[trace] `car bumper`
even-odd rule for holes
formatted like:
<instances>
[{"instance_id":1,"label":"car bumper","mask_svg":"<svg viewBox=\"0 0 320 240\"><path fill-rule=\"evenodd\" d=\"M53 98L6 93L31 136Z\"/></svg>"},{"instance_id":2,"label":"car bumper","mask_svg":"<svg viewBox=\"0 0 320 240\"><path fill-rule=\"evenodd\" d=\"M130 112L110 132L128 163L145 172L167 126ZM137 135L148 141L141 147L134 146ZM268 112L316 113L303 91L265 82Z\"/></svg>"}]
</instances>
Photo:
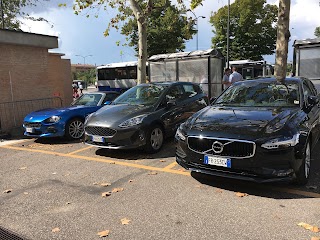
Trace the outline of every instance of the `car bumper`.
<instances>
[{"instance_id":1,"label":"car bumper","mask_svg":"<svg viewBox=\"0 0 320 240\"><path fill-rule=\"evenodd\" d=\"M99 136L93 135L86 132L85 133L85 144L101 148L114 149L131 149L140 147L145 145L146 143L146 129L138 127L135 128L119 129L118 128L116 134L111 137ZM95 141L95 137L102 137L102 141Z\"/></svg>"},{"instance_id":2,"label":"car bumper","mask_svg":"<svg viewBox=\"0 0 320 240\"><path fill-rule=\"evenodd\" d=\"M34 123L26 122L23 124L24 130L24 135L26 136L39 138L46 137L60 137L65 135L65 124L61 122L59 122L54 124L50 124Z\"/></svg>"},{"instance_id":3,"label":"car bumper","mask_svg":"<svg viewBox=\"0 0 320 240\"><path fill-rule=\"evenodd\" d=\"M204 154L197 153L189 149L185 141L177 140L176 155L176 159L177 163L186 169L196 172L212 175L224 177L244 180L258 182L268 182L292 180L297 167L301 165L302 160L296 157L295 151L293 147L283 150L274 150L270 151L262 149L258 147L254 156L250 158L236 159L231 158L231 168L205 164L204 159Z\"/></svg>"}]
</instances>

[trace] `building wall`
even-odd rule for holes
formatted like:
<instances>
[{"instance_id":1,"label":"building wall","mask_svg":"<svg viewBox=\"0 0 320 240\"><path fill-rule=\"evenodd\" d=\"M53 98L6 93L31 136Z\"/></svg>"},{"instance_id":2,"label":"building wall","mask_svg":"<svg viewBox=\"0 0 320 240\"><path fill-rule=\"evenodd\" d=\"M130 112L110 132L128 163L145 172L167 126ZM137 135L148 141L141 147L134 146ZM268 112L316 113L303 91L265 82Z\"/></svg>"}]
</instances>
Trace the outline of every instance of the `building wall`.
<instances>
[{"instance_id":1,"label":"building wall","mask_svg":"<svg viewBox=\"0 0 320 240\"><path fill-rule=\"evenodd\" d=\"M53 55L49 53L47 48L12 44L0 43L0 131L9 132L13 127L21 126L25 115L32 111L56 105L57 99L51 100L53 96L61 97L63 105L68 105L72 100L72 88L71 67L70 60L61 59L61 55ZM47 99L40 101L35 99Z\"/></svg>"}]
</instances>

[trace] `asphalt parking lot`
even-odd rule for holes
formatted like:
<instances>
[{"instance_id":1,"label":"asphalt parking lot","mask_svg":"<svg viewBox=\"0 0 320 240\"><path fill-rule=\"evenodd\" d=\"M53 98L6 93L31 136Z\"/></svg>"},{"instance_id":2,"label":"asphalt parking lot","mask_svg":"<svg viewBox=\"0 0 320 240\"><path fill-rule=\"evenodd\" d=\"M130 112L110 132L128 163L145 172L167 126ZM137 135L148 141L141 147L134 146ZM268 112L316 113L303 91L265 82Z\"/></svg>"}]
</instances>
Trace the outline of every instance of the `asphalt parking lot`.
<instances>
[{"instance_id":1,"label":"asphalt parking lot","mask_svg":"<svg viewBox=\"0 0 320 240\"><path fill-rule=\"evenodd\" d=\"M307 229L297 225L301 222L320 227L320 144L313 153L311 179L306 187L297 187L289 183L258 184L195 174L184 170L174 162L174 140L168 140L161 151L154 155L147 154L140 150L122 151L99 149L85 145L80 142L67 142L62 139L53 139L45 140L25 139L20 141L6 142L0 143L0 239L100 239L99 233L107 239L291 239L309 239L320 236L315 229Z\"/></svg>"}]
</instances>

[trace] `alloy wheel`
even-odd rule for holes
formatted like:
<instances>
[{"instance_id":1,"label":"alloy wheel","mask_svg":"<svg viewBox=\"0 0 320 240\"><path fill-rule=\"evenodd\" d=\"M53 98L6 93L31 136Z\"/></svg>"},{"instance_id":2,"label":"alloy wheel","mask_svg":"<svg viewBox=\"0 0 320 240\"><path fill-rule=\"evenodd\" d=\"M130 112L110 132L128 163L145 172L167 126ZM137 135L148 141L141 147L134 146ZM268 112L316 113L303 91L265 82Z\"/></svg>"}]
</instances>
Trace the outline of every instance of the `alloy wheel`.
<instances>
[{"instance_id":1,"label":"alloy wheel","mask_svg":"<svg viewBox=\"0 0 320 240\"><path fill-rule=\"evenodd\" d=\"M163 134L162 129L158 128L156 128L151 132L151 136L150 139L151 145L154 150L157 150L161 148L163 141Z\"/></svg>"},{"instance_id":2,"label":"alloy wheel","mask_svg":"<svg viewBox=\"0 0 320 240\"><path fill-rule=\"evenodd\" d=\"M78 120L75 120L70 123L68 131L70 136L74 139L78 139L79 138L83 135L84 129L84 125L82 121Z\"/></svg>"}]
</instances>

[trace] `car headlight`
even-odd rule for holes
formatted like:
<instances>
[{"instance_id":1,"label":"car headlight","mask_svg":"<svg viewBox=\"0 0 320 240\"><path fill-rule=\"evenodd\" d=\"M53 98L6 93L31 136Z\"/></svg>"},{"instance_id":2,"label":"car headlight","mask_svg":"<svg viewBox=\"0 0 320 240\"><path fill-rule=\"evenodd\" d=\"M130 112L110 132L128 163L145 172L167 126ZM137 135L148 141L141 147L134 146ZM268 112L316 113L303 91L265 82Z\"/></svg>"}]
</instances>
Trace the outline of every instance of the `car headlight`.
<instances>
[{"instance_id":1,"label":"car headlight","mask_svg":"<svg viewBox=\"0 0 320 240\"><path fill-rule=\"evenodd\" d=\"M56 123L62 118L59 116L53 116L49 118L44 121L46 123Z\"/></svg>"},{"instance_id":2,"label":"car headlight","mask_svg":"<svg viewBox=\"0 0 320 240\"><path fill-rule=\"evenodd\" d=\"M182 140L180 141L185 141L186 139L186 137L182 131L181 126L182 125L180 125L176 132L175 136L176 138Z\"/></svg>"},{"instance_id":3,"label":"car headlight","mask_svg":"<svg viewBox=\"0 0 320 240\"><path fill-rule=\"evenodd\" d=\"M276 138L269 141L261 145L261 147L268 149L272 149L285 148L294 146L298 144L299 142L299 138L300 134L296 134L291 138L286 138L284 137L280 138Z\"/></svg>"},{"instance_id":4,"label":"car headlight","mask_svg":"<svg viewBox=\"0 0 320 240\"><path fill-rule=\"evenodd\" d=\"M144 119L147 115L139 115L141 116L137 116L127 120L120 124L119 127L126 128L134 126L141 124Z\"/></svg>"}]
</instances>

